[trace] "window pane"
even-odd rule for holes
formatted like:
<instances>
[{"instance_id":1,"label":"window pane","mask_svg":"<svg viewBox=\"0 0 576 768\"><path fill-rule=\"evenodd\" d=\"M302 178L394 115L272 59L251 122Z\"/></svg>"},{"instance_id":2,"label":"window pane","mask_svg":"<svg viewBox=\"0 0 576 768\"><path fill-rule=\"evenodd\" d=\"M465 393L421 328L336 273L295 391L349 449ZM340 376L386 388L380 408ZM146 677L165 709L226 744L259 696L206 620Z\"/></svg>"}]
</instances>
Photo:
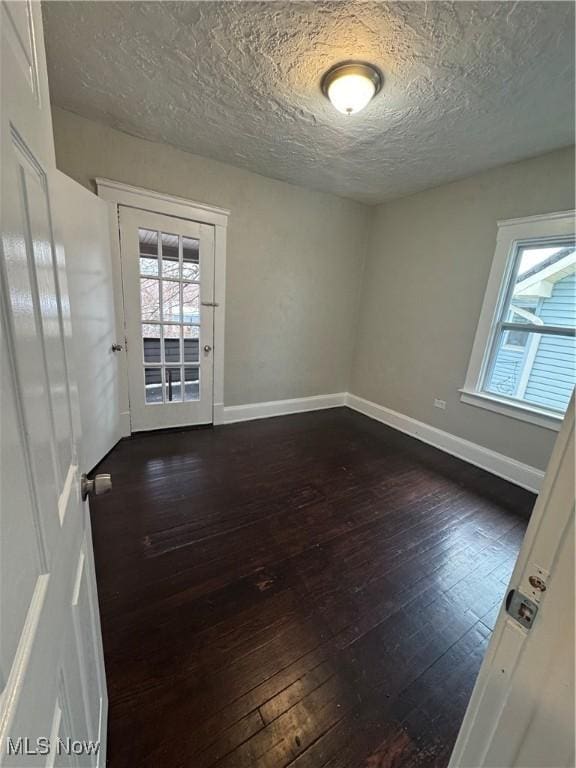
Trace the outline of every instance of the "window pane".
<instances>
[{"instance_id":1,"label":"window pane","mask_svg":"<svg viewBox=\"0 0 576 768\"><path fill-rule=\"evenodd\" d=\"M199 362L199 344L200 328L196 326L183 326L184 344L184 362L189 363L193 362L195 363Z\"/></svg>"},{"instance_id":2,"label":"window pane","mask_svg":"<svg viewBox=\"0 0 576 768\"><path fill-rule=\"evenodd\" d=\"M141 288L141 315L143 321L156 321L160 320L159 300L159 281L154 279L145 278L141 278L140 282Z\"/></svg>"},{"instance_id":3,"label":"window pane","mask_svg":"<svg viewBox=\"0 0 576 768\"><path fill-rule=\"evenodd\" d=\"M183 251L182 278L186 280L200 281L199 255L199 240L194 238L182 237Z\"/></svg>"},{"instance_id":4,"label":"window pane","mask_svg":"<svg viewBox=\"0 0 576 768\"><path fill-rule=\"evenodd\" d=\"M161 349L160 345L161 329L160 325L143 324L142 329L144 362L153 363L161 363Z\"/></svg>"},{"instance_id":5,"label":"window pane","mask_svg":"<svg viewBox=\"0 0 576 768\"><path fill-rule=\"evenodd\" d=\"M156 368L145 368L145 402L148 404L162 403L162 369L158 367Z\"/></svg>"},{"instance_id":6,"label":"window pane","mask_svg":"<svg viewBox=\"0 0 576 768\"><path fill-rule=\"evenodd\" d=\"M180 277L179 262L179 252L178 235L162 233L161 237L162 245L162 276L177 279Z\"/></svg>"},{"instance_id":7,"label":"window pane","mask_svg":"<svg viewBox=\"0 0 576 768\"><path fill-rule=\"evenodd\" d=\"M528 340L529 336L527 332L516 330L510 330L506 332L504 341L504 345L514 348L524 348Z\"/></svg>"},{"instance_id":8,"label":"window pane","mask_svg":"<svg viewBox=\"0 0 576 768\"><path fill-rule=\"evenodd\" d=\"M163 316L164 321L171 322L180 322L180 288L181 284L178 282L162 281Z\"/></svg>"},{"instance_id":9,"label":"window pane","mask_svg":"<svg viewBox=\"0 0 576 768\"><path fill-rule=\"evenodd\" d=\"M495 357L484 388L487 392L503 397L516 399L531 405L551 410L563 412L567 406L576 381L576 340L572 337L528 332L523 334L526 342L522 345L510 344L506 330L500 336Z\"/></svg>"},{"instance_id":10,"label":"window pane","mask_svg":"<svg viewBox=\"0 0 576 768\"><path fill-rule=\"evenodd\" d=\"M181 379L181 369L179 368L165 368L165 402L182 402Z\"/></svg>"},{"instance_id":11,"label":"window pane","mask_svg":"<svg viewBox=\"0 0 576 768\"><path fill-rule=\"evenodd\" d=\"M554 245L553 241L543 245L521 247L518 253L518 271L505 320L509 322L572 327L576 327L576 251L574 242Z\"/></svg>"},{"instance_id":12,"label":"window pane","mask_svg":"<svg viewBox=\"0 0 576 768\"><path fill-rule=\"evenodd\" d=\"M176 363L180 362L180 349L181 325L170 325L166 324L163 326L164 334L165 362L168 363Z\"/></svg>"},{"instance_id":13,"label":"window pane","mask_svg":"<svg viewBox=\"0 0 576 768\"><path fill-rule=\"evenodd\" d=\"M200 286L196 284L183 284L183 323L200 323L200 309L199 296Z\"/></svg>"},{"instance_id":14,"label":"window pane","mask_svg":"<svg viewBox=\"0 0 576 768\"><path fill-rule=\"evenodd\" d=\"M190 367L184 369L185 377L185 400L190 401L199 400L199 367Z\"/></svg>"},{"instance_id":15,"label":"window pane","mask_svg":"<svg viewBox=\"0 0 576 768\"><path fill-rule=\"evenodd\" d=\"M140 273L146 275L158 275L158 232L140 228L138 231L139 237L140 265Z\"/></svg>"}]
</instances>

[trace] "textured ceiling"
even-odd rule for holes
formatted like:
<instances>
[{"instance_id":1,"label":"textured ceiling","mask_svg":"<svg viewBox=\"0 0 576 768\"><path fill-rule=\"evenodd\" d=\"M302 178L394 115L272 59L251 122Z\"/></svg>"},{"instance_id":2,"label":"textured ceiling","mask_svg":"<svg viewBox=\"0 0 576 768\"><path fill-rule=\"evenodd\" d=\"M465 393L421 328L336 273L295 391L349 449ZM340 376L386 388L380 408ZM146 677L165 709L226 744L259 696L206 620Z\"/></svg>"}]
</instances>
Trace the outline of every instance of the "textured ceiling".
<instances>
[{"instance_id":1,"label":"textured ceiling","mask_svg":"<svg viewBox=\"0 0 576 768\"><path fill-rule=\"evenodd\" d=\"M574 79L574 4L569 2L105 2L52 0L43 4L51 91L53 103L135 135L169 144L269 176L371 203L430 187L493 166L573 143ZM385 87L365 111L349 118L335 111L319 91L320 75L337 61L351 58L367 59L382 68Z\"/></svg>"}]
</instances>

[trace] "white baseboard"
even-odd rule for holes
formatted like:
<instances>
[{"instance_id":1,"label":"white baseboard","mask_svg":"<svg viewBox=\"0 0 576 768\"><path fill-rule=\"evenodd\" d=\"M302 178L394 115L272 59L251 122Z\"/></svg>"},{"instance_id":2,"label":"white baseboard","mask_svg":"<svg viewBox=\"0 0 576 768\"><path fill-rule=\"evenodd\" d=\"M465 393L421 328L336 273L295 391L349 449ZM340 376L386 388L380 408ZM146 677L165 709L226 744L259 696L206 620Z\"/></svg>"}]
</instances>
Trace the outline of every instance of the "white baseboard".
<instances>
[{"instance_id":1,"label":"white baseboard","mask_svg":"<svg viewBox=\"0 0 576 768\"><path fill-rule=\"evenodd\" d=\"M464 439L352 394L347 393L345 403L348 407L459 458L535 493L539 492L544 475L543 471Z\"/></svg>"},{"instance_id":2,"label":"white baseboard","mask_svg":"<svg viewBox=\"0 0 576 768\"><path fill-rule=\"evenodd\" d=\"M533 492L538 493L544 476L544 472L514 459L370 401L349 393L333 394L232 406L225 406L220 403L214 405L214 424L229 424L246 421L331 408L345 405L354 410L437 448Z\"/></svg>"},{"instance_id":3,"label":"white baseboard","mask_svg":"<svg viewBox=\"0 0 576 768\"><path fill-rule=\"evenodd\" d=\"M346 393L331 394L291 399L232 406L222 406L218 404L214 406L214 424L228 424L245 421L297 413L326 409L345 405Z\"/></svg>"}]
</instances>

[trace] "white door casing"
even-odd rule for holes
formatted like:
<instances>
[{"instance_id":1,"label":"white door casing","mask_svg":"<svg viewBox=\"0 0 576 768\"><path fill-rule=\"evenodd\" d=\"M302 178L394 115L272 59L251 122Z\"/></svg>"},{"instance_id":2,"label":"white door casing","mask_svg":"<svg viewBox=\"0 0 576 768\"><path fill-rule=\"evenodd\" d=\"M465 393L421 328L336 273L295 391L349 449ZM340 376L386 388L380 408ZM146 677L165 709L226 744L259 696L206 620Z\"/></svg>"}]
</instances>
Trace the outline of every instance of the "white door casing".
<instances>
[{"instance_id":1,"label":"white door casing","mask_svg":"<svg viewBox=\"0 0 576 768\"><path fill-rule=\"evenodd\" d=\"M538 608L531 629L523 627L502 608L482 665L448 768L571 768L575 758L574 727L575 711L574 690L575 682L574 655L575 591L574 555L575 551L575 469L574 442L575 402L573 394L546 473L509 586L533 602Z\"/></svg>"},{"instance_id":2,"label":"white door casing","mask_svg":"<svg viewBox=\"0 0 576 768\"><path fill-rule=\"evenodd\" d=\"M111 217L110 237L112 254L112 266L117 324L117 338L124 337L126 333L120 249L119 210L121 206L164 214L178 218L213 225L215 244L215 271L214 290L216 307L214 312L213 387L214 397L213 424L224 424L224 375L227 231L230 210L209 204L96 176L95 181L98 196L112 205L115 215ZM120 426L122 437L131 435L127 354L118 355L120 414Z\"/></svg>"},{"instance_id":3,"label":"white door casing","mask_svg":"<svg viewBox=\"0 0 576 768\"><path fill-rule=\"evenodd\" d=\"M1 146L0 326L0 765L104 765L107 702L90 530L86 505L81 501L79 469L80 427L77 390L71 366L71 337L62 230L56 216L55 165L40 6L39 2L1 2L0 9L1 102L0 133ZM62 737L63 750L72 746L66 741L101 741L99 751L69 756L55 754L56 738ZM39 739L51 739L49 755L36 753Z\"/></svg>"},{"instance_id":4,"label":"white door casing","mask_svg":"<svg viewBox=\"0 0 576 768\"><path fill-rule=\"evenodd\" d=\"M214 226L121 206L119 210L123 293L126 329L131 429L137 431L213 423L214 273ZM186 261L187 244L195 243L198 250L198 262L193 269L200 270L182 280L192 263ZM142 259L140 237L148 238L150 251L158 254L157 258ZM147 338L146 345L152 344L152 354L143 341L143 334L158 339ZM180 334L197 337L199 331L199 338L182 338L178 347ZM146 273L146 264L152 264L152 272ZM198 372L199 384L194 384ZM168 245L169 237L175 245ZM196 344L194 351L188 345Z\"/></svg>"},{"instance_id":5,"label":"white door casing","mask_svg":"<svg viewBox=\"0 0 576 768\"><path fill-rule=\"evenodd\" d=\"M123 351L114 352L111 345L124 341L123 337L117 340L110 242L110 216L114 214L113 207L61 172L56 171L54 177L55 203L62 220L71 313L74 357L78 388L83 438L80 450L79 463L83 473L92 470L120 439L118 376L119 359Z\"/></svg>"}]
</instances>

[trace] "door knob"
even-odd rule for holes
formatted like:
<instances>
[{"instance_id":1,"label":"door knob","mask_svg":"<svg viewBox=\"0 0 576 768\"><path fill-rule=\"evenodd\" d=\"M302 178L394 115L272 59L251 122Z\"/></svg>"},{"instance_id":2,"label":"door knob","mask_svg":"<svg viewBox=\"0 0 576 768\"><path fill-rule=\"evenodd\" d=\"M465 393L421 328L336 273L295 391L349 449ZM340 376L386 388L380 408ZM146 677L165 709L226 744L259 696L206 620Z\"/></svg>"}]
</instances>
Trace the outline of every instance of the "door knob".
<instances>
[{"instance_id":1,"label":"door knob","mask_svg":"<svg viewBox=\"0 0 576 768\"><path fill-rule=\"evenodd\" d=\"M123 345L118 343L113 343L111 347L111 350L114 352L119 352L123 350Z\"/></svg>"},{"instance_id":2,"label":"door knob","mask_svg":"<svg viewBox=\"0 0 576 768\"><path fill-rule=\"evenodd\" d=\"M87 496L96 496L105 494L112 490L112 482L110 474L97 474L93 479L89 479L86 474L82 474L81 479L81 492L82 500L86 500Z\"/></svg>"},{"instance_id":3,"label":"door knob","mask_svg":"<svg viewBox=\"0 0 576 768\"><path fill-rule=\"evenodd\" d=\"M203 348L206 353L209 353L212 349L212 347L210 345L206 344Z\"/></svg>"}]
</instances>

